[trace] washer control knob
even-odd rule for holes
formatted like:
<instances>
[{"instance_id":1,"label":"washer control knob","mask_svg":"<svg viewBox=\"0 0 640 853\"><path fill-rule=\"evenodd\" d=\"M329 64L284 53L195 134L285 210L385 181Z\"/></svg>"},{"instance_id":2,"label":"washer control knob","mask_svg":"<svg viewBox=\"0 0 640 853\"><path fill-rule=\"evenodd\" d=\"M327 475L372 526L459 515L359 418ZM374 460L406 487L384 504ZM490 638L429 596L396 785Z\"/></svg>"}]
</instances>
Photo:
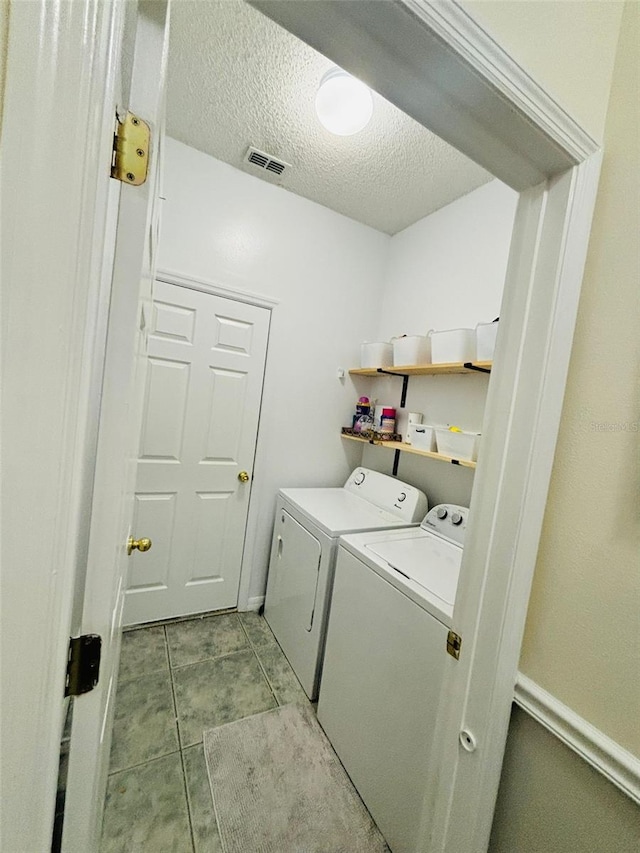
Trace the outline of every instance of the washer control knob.
<instances>
[{"instance_id":1,"label":"washer control knob","mask_svg":"<svg viewBox=\"0 0 640 853\"><path fill-rule=\"evenodd\" d=\"M437 517L440 519L444 519L446 518L448 514L448 509L444 506L442 506L437 509Z\"/></svg>"},{"instance_id":2,"label":"washer control knob","mask_svg":"<svg viewBox=\"0 0 640 853\"><path fill-rule=\"evenodd\" d=\"M365 473L361 471L355 476L354 481L355 485L361 485L363 482L365 478Z\"/></svg>"},{"instance_id":3,"label":"washer control knob","mask_svg":"<svg viewBox=\"0 0 640 853\"><path fill-rule=\"evenodd\" d=\"M407 499L406 498L407 496L405 492L401 492L397 499L398 502L402 502Z\"/></svg>"},{"instance_id":4,"label":"washer control knob","mask_svg":"<svg viewBox=\"0 0 640 853\"><path fill-rule=\"evenodd\" d=\"M463 520L463 518L462 514L458 512L454 512L451 517L451 521L453 525L457 525L456 526L461 524Z\"/></svg>"}]
</instances>

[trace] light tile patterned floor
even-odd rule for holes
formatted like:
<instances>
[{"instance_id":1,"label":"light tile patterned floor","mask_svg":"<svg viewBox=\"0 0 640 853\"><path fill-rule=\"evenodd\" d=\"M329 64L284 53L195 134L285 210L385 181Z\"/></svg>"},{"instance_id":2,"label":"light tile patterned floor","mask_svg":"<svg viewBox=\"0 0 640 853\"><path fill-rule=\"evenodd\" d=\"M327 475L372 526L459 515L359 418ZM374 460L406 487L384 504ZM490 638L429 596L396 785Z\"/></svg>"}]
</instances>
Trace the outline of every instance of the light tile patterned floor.
<instances>
[{"instance_id":1,"label":"light tile patterned floor","mask_svg":"<svg viewBox=\"0 0 640 853\"><path fill-rule=\"evenodd\" d=\"M127 631L123 637L109 780L106 798L101 853L221 853L202 747L203 730L291 702L309 702L264 619L256 613L228 613Z\"/></svg>"}]
</instances>

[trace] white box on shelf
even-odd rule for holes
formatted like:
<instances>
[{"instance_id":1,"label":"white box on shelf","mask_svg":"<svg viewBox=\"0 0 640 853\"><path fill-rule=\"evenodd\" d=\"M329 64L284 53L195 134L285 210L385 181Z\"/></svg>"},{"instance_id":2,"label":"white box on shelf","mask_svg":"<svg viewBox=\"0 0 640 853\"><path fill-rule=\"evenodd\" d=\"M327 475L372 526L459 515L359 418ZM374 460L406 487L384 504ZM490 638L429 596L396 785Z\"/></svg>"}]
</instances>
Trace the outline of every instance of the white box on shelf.
<instances>
[{"instance_id":1,"label":"white box on shelf","mask_svg":"<svg viewBox=\"0 0 640 853\"><path fill-rule=\"evenodd\" d=\"M471 362L476 359L476 334L475 329L462 329L435 331L431 334L432 363L458 363Z\"/></svg>"},{"instance_id":2,"label":"white box on shelf","mask_svg":"<svg viewBox=\"0 0 640 853\"><path fill-rule=\"evenodd\" d=\"M445 428L437 428L435 431L436 436L437 452L443 455L456 459L468 461L476 461L477 457L480 434L464 431L455 431Z\"/></svg>"},{"instance_id":3,"label":"white box on shelf","mask_svg":"<svg viewBox=\"0 0 640 853\"><path fill-rule=\"evenodd\" d=\"M406 442L416 449L435 452L436 448L436 442L435 429L433 425L424 424L410 423Z\"/></svg>"},{"instance_id":4,"label":"white box on shelf","mask_svg":"<svg viewBox=\"0 0 640 853\"><path fill-rule=\"evenodd\" d=\"M393 362L394 366L403 366L425 364L431 363L431 341L429 336L413 335L398 337L392 339L393 347Z\"/></svg>"},{"instance_id":5,"label":"white box on shelf","mask_svg":"<svg viewBox=\"0 0 640 853\"><path fill-rule=\"evenodd\" d=\"M361 368L368 368L389 367L393 366L393 347L391 343L385 342L365 342L361 344Z\"/></svg>"},{"instance_id":6,"label":"white box on shelf","mask_svg":"<svg viewBox=\"0 0 640 853\"><path fill-rule=\"evenodd\" d=\"M479 323L476 327L476 359L479 361L493 361L499 322L496 321L492 323Z\"/></svg>"}]
</instances>

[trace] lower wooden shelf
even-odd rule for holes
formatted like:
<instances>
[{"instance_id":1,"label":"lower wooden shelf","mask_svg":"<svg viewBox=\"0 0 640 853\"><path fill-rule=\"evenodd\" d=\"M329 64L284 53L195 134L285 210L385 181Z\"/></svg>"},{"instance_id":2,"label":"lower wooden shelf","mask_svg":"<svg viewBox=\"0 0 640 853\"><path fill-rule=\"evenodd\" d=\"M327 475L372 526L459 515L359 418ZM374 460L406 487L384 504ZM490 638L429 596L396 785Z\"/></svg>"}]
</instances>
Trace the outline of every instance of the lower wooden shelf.
<instances>
[{"instance_id":1,"label":"lower wooden shelf","mask_svg":"<svg viewBox=\"0 0 640 853\"><path fill-rule=\"evenodd\" d=\"M418 449L404 442L372 440L356 436L342 434L342 439L364 443L371 444L377 447L381 447L391 450L396 450L429 458L468 468L475 469L477 465L476 461L460 460L441 454L435 452Z\"/></svg>"}]
</instances>

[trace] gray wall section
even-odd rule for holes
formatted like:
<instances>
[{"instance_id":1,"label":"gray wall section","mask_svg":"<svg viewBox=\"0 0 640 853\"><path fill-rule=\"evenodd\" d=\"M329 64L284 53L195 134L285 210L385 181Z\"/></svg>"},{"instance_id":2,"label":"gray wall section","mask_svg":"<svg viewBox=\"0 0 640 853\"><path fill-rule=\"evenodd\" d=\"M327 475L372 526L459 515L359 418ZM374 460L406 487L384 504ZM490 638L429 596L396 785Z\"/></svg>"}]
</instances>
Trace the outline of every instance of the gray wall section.
<instances>
[{"instance_id":1,"label":"gray wall section","mask_svg":"<svg viewBox=\"0 0 640 853\"><path fill-rule=\"evenodd\" d=\"M521 709L514 705L489 849L489 853L640 853L640 808L571 750Z\"/></svg>"}]
</instances>

